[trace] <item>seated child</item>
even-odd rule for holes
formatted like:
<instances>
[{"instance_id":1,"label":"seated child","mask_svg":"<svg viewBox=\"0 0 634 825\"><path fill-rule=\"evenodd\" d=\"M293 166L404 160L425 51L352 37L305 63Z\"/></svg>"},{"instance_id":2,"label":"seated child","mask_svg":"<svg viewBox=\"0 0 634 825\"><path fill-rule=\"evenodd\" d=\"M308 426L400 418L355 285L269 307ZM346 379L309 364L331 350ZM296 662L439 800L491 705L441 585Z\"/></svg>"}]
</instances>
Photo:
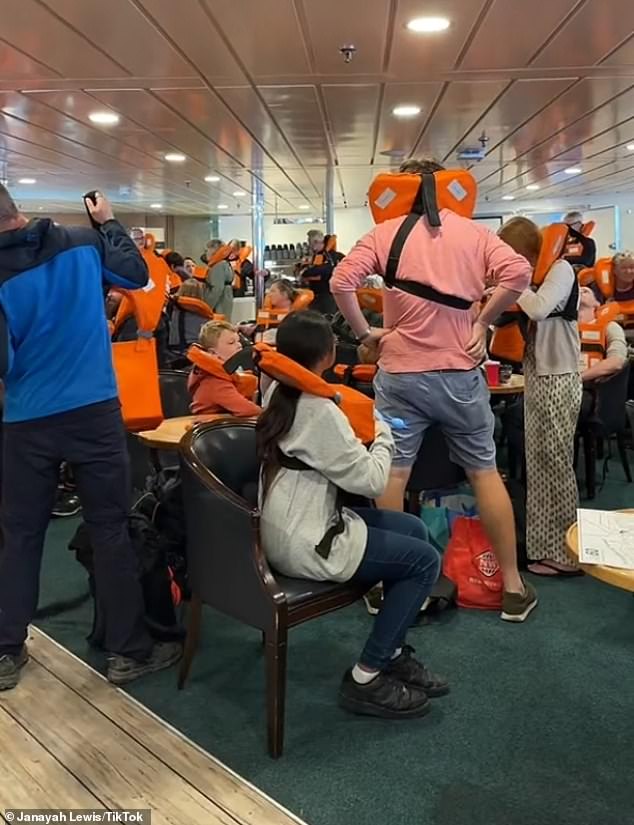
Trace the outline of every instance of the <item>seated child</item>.
<instances>
[{"instance_id":1,"label":"seated child","mask_svg":"<svg viewBox=\"0 0 634 825\"><path fill-rule=\"evenodd\" d=\"M243 396L228 373L226 380L223 375L212 374L195 365L188 380L188 388L192 397L191 409L194 414L222 414L227 413L239 416L257 416L262 409L250 399ZM200 329L199 344L202 349L211 354L217 359L218 366L222 366L242 349L238 334L228 322L209 321Z\"/></svg>"},{"instance_id":2,"label":"seated child","mask_svg":"<svg viewBox=\"0 0 634 825\"><path fill-rule=\"evenodd\" d=\"M352 509L340 504L340 492L374 499L383 493L389 476L394 444L388 425L377 420L375 441L368 449L357 438L346 416L332 400L311 395L277 382L257 425L257 447L262 469L260 483L261 532L264 550L273 568L283 575L318 581L351 582L366 590L383 580L385 593L384 603L356 665L345 673L339 695L340 705L351 712L393 719L423 716L430 708L428 698L443 695L450 690L446 681L432 673L413 657L414 650L405 643L406 633L439 576L440 558L426 539L427 533L422 521L413 515L367 508ZM288 315L278 328L277 351L320 376L335 363L335 339L327 318L309 310Z\"/></svg>"}]
</instances>

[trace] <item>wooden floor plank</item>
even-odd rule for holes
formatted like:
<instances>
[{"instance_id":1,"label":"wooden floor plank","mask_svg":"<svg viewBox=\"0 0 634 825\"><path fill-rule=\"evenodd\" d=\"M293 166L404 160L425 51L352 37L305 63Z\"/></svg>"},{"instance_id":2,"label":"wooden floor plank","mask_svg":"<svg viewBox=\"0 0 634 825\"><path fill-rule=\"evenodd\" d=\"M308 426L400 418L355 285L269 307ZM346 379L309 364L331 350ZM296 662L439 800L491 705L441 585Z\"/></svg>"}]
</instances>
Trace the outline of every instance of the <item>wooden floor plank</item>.
<instances>
[{"instance_id":1,"label":"wooden floor plank","mask_svg":"<svg viewBox=\"0 0 634 825\"><path fill-rule=\"evenodd\" d=\"M63 808L103 808L102 801L91 793L23 728L9 714L3 707L4 702L0 700L0 744L1 752L0 785L0 810L11 808L48 808L54 805Z\"/></svg>"},{"instance_id":2,"label":"wooden floor plank","mask_svg":"<svg viewBox=\"0 0 634 825\"><path fill-rule=\"evenodd\" d=\"M297 825L303 822L279 806L217 760L199 748L123 692L115 689L91 669L75 657L65 653L61 656L59 646L40 631L34 630L30 648L32 657L49 670L114 723L129 733L182 777L234 818L241 825ZM175 690L174 701L186 701L186 695L177 695Z\"/></svg>"},{"instance_id":3,"label":"wooden floor plank","mask_svg":"<svg viewBox=\"0 0 634 825\"><path fill-rule=\"evenodd\" d=\"M152 809L153 825L236 825L236 821L174 772L166 769L164 764L132 737L112 722L40 664L33 659L25 669L18 689L11 691L2 698L2 705L14 720L63 765L108 808Z\"/></svg>"}]
</instances>

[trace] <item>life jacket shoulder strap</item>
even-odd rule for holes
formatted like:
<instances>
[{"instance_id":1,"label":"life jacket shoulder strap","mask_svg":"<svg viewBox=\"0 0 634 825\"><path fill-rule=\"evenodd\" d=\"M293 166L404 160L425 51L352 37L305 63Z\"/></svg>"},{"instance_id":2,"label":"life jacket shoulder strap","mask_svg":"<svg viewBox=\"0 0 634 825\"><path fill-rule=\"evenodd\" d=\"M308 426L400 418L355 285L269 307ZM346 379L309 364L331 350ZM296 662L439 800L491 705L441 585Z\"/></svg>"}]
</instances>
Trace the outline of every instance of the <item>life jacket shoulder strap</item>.
<instances>
[{"instance_id":1,"label":"life jacket shoulder strap","mask_svg":"<svg viewBox=\"0 0 634 825\"><path fill-rule=\"evenodd\" d=\"M334 540L339 535L345 531L345 522L343 516L343 491L337 486L337 494L335 504L337 515L337 519L334 524L329 527L320 541L315 547L315 550L319 556L325 559L329 558ZM306 463L299 459L286 455L278 446L277 451L277 460L281 467L297 471L312 471L319 472Z\"/></svg>"},{"instance_id":2,"label":"life jacket shoulder strap","mask_svg":"<svg viewBox=\"0 0 634 825\"><path fill-rule=\"evenodd\" d=\"M576 277L565 307L561 310L550 313L547 317L550 318L561 318L568 321L578 321L579 285Z\"/></svg>"},{"instance_id":3,"label":"life jacket shoulder strap","mask_svg":"<svg viewBox=\"0 0 634 825\"><path fill-rule=\"evenodd\" d=\"M465 310L470 310L473 302L460 297L441 292L430 286L418 282L399 279L396 275L405 243L416 225L421 218L421 214L417 212L412 212L403 221L396 234L389 251L384 277L387 288L397 288L421 298L456 309ZM425 204L417 198L415 204L416 208L426 208ZM429 177L433 180L433 175L426 176L422 178ZM421 191L424 186L421 182Z\"/></svg>"}]
</instances>

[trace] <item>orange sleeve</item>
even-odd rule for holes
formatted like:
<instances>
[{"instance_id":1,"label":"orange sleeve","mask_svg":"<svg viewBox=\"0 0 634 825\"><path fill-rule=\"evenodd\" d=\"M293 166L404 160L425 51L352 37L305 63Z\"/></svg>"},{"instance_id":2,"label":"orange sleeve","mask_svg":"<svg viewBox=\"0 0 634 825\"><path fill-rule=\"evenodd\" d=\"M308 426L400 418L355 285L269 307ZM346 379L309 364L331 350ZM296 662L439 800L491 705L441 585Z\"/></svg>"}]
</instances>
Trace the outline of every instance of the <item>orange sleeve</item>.
<instances>
[{"instance_id":1,"label":"orange sleeve","mask_svg":"<svg viewBox=\"0 0 634 825\"><path fill-rule=\"evenodd\" d=\"M253 402L241 395L234 384L224 381L217 381L217 388L219 391L216 396L218 405L231 414L238 416L257 416L261 412L261 408Z\"/></svg>"},{"instance_id":2,"label":"orange sleeve","mask_svg":"<svg viewBox=\"0 0 634 825\"><path fill-rule=\"evenodd\" d=\"M225 381L207 374L202 379L193 392L193 399L191 407L194 414L219 414L228 413L238 416L257 416L261 411L260 407L242 396L231 382Z\"/></svg>"}]
</instances>

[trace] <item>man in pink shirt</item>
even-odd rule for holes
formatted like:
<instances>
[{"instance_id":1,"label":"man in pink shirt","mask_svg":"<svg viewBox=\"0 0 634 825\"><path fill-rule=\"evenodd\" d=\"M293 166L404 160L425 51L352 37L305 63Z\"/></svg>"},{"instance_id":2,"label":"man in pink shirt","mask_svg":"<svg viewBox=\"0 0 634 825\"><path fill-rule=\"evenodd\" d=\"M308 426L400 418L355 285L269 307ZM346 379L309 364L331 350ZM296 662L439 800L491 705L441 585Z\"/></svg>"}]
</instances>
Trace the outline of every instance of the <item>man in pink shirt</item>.
<instances>
[{"instance_id":1,"label":"man in pink shirt","mask_svg":"<svg viewBox=\"0 0 634 825\"><path fill-rule=\"evenodd\" d=\"M538 602L533 588L522 580L517 567L516 536L511 502L496 466L494 423L486 381L479 366L486 355L487 327L520 296L531 280L531 266L486 227L442 208L439 227L431 227L426 217L417 220L403 247L395 279L431 287L432 299L415 295L398 286L384 291L384 329L369 329L354 294L368 275L385 274L394 240L406 217L384 221L367 234L338 266L330 284L339 308L361 343L379 345L379 369L375 382L376 407L389 420L396 417L403 419L407 427L393 430L396 447L389 484L377 506L386 509L401 510L407 483L427 428L434 424L440 425L447 441L451 460L463 467L474 490L482 523L491 541L503 575L505 589L502 618L511 621L523 621ZM409 160L399 171L424 175L444 169L436 162ZM476 314L488 278L498 285L483 311Z\"/></svg>"}]
</instances>

